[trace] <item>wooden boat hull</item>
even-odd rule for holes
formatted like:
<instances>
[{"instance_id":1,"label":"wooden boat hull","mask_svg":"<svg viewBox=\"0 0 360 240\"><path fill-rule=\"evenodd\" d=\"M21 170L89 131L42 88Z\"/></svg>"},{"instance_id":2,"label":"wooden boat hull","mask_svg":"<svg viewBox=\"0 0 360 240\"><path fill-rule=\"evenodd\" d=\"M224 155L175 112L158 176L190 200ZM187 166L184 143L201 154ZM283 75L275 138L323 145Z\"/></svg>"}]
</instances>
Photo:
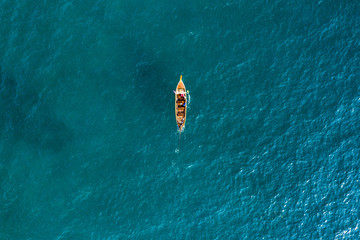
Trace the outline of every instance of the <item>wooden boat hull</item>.
<instances>
[{"instance_id":1,"label":"wooden boat hull","mask_svg":"<svg viewBox=\"0 0 360 240\"><path fill-rule=\"evenodd\" d=\"M179 131L182 132L185 126L186 118L187 103L186 90L185 86L182 80L182 76L180 76L180 80L177 85L175 93L175 113L176 121Z\"/></svg>"}]
</instances>

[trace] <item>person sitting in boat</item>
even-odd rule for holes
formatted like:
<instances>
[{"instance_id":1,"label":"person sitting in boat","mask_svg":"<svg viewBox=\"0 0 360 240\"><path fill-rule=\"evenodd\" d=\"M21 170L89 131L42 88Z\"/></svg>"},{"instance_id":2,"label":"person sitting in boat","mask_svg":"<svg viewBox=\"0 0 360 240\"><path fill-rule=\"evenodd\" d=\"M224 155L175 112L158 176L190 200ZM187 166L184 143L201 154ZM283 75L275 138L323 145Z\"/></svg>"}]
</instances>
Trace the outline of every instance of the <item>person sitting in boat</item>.
<instances>
[{"instance_id":1,"label":"person sitting in boat","mask_svg":"<svg viewBox=\"0 0 360 240\"><path fill-rule=\"evenodd\" d=\"M175 92L177 91L173 90L174 94L177 94L181 96L182 97L184 97L185 92L181 91L179 92Z\"/></svg>"}]
</instances>

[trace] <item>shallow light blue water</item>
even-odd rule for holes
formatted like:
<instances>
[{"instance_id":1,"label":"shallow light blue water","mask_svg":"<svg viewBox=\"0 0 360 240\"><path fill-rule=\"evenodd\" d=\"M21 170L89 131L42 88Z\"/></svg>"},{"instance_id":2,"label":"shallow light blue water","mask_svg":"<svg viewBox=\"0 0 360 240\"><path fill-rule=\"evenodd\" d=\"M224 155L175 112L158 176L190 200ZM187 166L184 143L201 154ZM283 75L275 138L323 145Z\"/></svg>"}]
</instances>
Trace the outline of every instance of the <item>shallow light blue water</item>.
<instances>
[{"instance_id":1,"label":"shallow light blue water","mask_svg":"<svg viewBox=\"0 0 360 240\"><path fill-rule=\"evenodd\" d=\"M205 1L195 0L178 3L171 1L95 1L40 1L36 2L0 0L0 239L335 239L357 239L359 235L360 183L359 167L360 115L359 71L360 53L360 1L318 1ZM181 73L191 96L185 132L182 136L179 155L175 153L178 136L175 122L173 93Z\"/></svg>"}]
</instances>

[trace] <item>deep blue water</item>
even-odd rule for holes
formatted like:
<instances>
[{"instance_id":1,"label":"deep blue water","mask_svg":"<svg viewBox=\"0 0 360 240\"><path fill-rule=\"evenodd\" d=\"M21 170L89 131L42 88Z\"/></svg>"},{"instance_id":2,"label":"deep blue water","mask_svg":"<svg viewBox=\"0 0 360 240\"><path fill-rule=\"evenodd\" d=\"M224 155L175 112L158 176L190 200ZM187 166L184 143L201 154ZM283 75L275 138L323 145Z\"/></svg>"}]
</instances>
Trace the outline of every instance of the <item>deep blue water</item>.
<instances>
[{"instance_id":1,"label":"deep blue water","mask_svg":"<svg viewBox=\"0 0 360 240\"><path fill-rule=\"evenodd\" d=\"M334 0L306 1L281 0L273 1L245 0L210 1L122 0L46 1L0 0L0 239L274 239L358 239L360 235L360 123L360 0ZM191 97L185 131L180 142L180 152L176 154L178 136L174 113L174 90L181 74Z\"/></svg>"}]
</instances>

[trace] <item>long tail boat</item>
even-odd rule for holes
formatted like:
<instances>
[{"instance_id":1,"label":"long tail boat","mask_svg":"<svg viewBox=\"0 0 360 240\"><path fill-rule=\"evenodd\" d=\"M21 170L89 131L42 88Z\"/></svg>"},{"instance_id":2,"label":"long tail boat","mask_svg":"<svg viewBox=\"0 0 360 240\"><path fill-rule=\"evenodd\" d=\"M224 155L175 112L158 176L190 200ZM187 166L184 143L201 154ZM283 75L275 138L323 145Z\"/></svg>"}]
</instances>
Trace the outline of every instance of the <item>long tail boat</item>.
<instances>
[{"instance_id":1,"label":"long tail boat","mask_svg":"<svg viewBox=\"0 0 360 240\"><path fill-rule=\"evenodd\" d=\"M179 82L178 82L175 93L175 110L176 122L180 133L182 132L185 126L186 118L187 103L186 90L185 86L182 80L182 76L181 74L180 78Z\"/></svg>"}]
</instances>

